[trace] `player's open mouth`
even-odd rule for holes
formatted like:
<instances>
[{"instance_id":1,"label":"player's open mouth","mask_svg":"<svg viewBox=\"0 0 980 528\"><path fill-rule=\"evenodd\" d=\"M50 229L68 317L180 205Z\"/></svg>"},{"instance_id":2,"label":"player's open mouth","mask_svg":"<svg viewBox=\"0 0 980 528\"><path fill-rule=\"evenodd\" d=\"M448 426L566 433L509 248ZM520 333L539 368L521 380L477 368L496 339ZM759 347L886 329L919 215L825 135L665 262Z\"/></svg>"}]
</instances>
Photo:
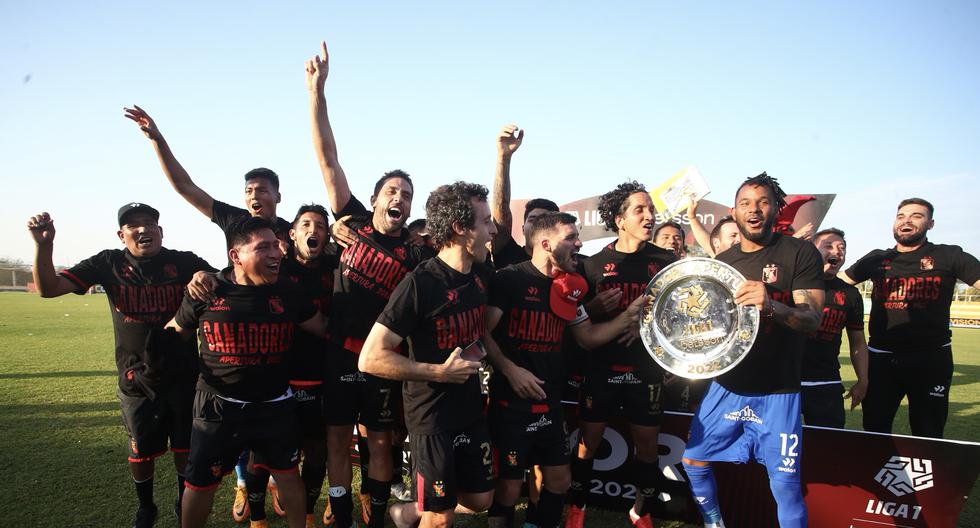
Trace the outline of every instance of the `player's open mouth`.
<instances>
[{"instance_id":1,"label":"player's open mouth","mask_svg":"<svg viewBox=\"0 0 980 528\"><path fill-rule=\"evenodd\" d=\"M263 205L261 203L257 202L253 202L251 205L253 212L258 213L263 209Z\"/></svg>"},{"instance_id":2,"label":"player's open mouth","mask_svg":"<svg viewBox=\"0 0 980 528\"><path fill-rule=\"evenodd\" d=\"M759 229L763 226L763 221L761 217L753 216L746 219L747 224L754 229Z\"/></svg>"},{"instance_id":3,"label":"player's open mouth","mask_svg":"<svg viewBox=\"0 0 980 528\"><path fill-rule=\"evenodd\" d=\"M900 233L907 234L915 232L915 227L911 225L903 225L899 230Z\"/></svg>"},{"instance_id":4,"label":"player's open mouth","mask_svg":"<svg viewBox=\"0 0 980 528\"><path fill-rule=\"evenodd\" d=\"M646 223L642 224L642 228L646 230L652 230L655 224L651 222L652 223Z\"/></svg>"},{"instance_id":5,"label":"player's open mouth","mask_svg":"<svg viewBox=\"0 0 980 528\"><path fill-rule=\"evenodd\" d=\"M399 221L402 217L402 212L398 209L393 207L386 210L386 213L390 221Z\"/></svg>"},{"instance_id":6,"label":"player's open mouth","mask_svg":"<svg viewBox=\"0 0 980 528\"><path fill-rule=\"evenodd\" d=\"M828 264L832 266L836 266L841 262L839 258L835 257L828 257L827 262Z\"/></svg>"},{"instance_id":7,"label":"player's open mouth","mask_svg":"<svg viewBox=\"0 0 980 528\"><path fill-rule=\"evenodd\" d=\"M141 248L145 248L150 246L153 242L152 238L148 236L142 236L137 239L137 246Z\"/></svg>"},{"instance_id":8,"label":"player's open mouth","mask_svg":"<svg viewBox=\"0 0 980 528\"><path fill-rule=\"evenodd\" d=\"M280 263L277 259L277 261L268 263L267 266L268 270L274 272L278 272L278 271Z\"/></svg>"},{"instance_id":9,"label":"player's open mouth","mask_svg":"<svg viewBox=\"0 0 980 528\"><path fill-rule=\"evenodd\" d=\"M317 248L319 244L319 240L315 237L309 237L307 240L307 247L311 249L313 249Z\"/></svg>"}]
</instances>

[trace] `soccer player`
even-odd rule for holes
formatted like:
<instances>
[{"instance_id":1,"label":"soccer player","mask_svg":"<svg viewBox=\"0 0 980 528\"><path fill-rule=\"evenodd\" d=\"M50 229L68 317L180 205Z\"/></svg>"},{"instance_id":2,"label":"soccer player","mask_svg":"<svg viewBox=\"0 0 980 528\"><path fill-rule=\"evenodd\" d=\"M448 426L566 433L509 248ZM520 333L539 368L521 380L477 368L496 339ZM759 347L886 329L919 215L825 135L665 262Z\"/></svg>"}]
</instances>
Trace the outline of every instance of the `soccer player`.
<instances>
[{"instance_id":1,"label":"soccer player","mask_svg":"<svg viewBox=\"0 0 980 528\"><path fill-rule=\"evenodd\" d=\"M325 336L325 322L307 294L289 280L279 280L282 254L271 224L261 218L249 217L230 224L227 229L228 256L234 265L217 274L218 284L211 301L195 301L185 298L173 319L166 325L186 338L199 331L201 370L194 402L194 417L183 507L182 527L189 528L203 526L210 512L215 489L245 447L251 450L255 466L275 474L290 528L305 526L304 485L297 471L299 453L296 444L294 401L290 384L290 354L296 332L304 330L321 337ZM253 528L267 525L264 521L252 521Z\"/></svg>"},{"instance_id":2,"label":"soccer player","mask_svg":"<svg viewBox=\"0 0 980 528\"><path fill-rule=\"evenodd\" d=\"M636 327L641 305L645 298L641 296L626 310L610 321L593 326L582 304L589 287L584 278L576 272L580 242L575 217L567 213L549 212L531 221L527 247L534 248L531 260L506 267L494 275L486 321L492 335L486 337L489 357L496 369L490 381L490 411L489 420L498 479L493 504L488 515L491 528L513 527L514 507L519 496L524 475L532 460L541 466L543 485L538 502L536 525L551 528L558 527L570 479L568 435L561 403L562 391L566 383L566 368L562 348L565 329L569 326L579 344L589 349L612 341Z\"/></svg>"},{"instance_id":3,"label":"soccer player","mask_svg":"<svg viewBox=\"0 0 980 528\"><path fill-rule=\"evenodd\" d=\"M868 384L868 351L864 333L863 300L858 290L837 277L846 257L846 244L843 231L833 228L818 231L811 239L822 257L825 297L820 328L807 337L802 364L802 386L801 390L803 418L808 425L843 428L845 423L844 398L850 398L852 411L864 399ZM839 356L842 333L846 327L851 361L858 380L848 391L847 396L841 382Z\"/></svg>"},{"instance_id":4,"label":"soccer player","mask_svg":"<svg viewBox=\"0 0 980 528\"><path fill-rule=\"evenodd\" d=\"M710 462L720 461L744 463L750 456L767 467L771 491L776 503L779 525L783 528L806 527L807 514L801 491L799 462L801 453L800 366L805 335L818 330L824 298L821 256L812 244L789 236L774 233L773 224L786 196L774 179L763 173L745 181L737 190L733 215L740 231L740 243L716 257L743 274L747 280L735 293L735 302L741 306L756 306L760 312L760 326L756 340L744 359L732 370L714 379L693 419L683 461L690 485L706 527L724 527L718 503L716 486Z\"/></svg>"},{"instance_id":5,"label":"soccer player","mask_svg":"<svg viewBox=\"0 0 980 528\"><path fill-rule=\"evenodd\" d=\"M869 325L869 387L864 402L864 430L890 433L897 409L903 397L908 396L910 427L913 435L942 438L948 412L949 392L953 370L950 322L950 308L957 279L980 289L980 264L976 258L958 246L928 242L927 233L934 226L933 205L921 198L908 198L899 203L892 232L896 243L892 249L871 251L838 276L852 285L872 279L872 304Z\"/></svg>"},{"instance_id":6,"label":"soccer player","mask_svg":"<svg viewBox=\"0 0 980 528\"><path fill-rule=\"evenodd\" d=\"M685 233L683 228L679 223L672 221L667 221L656 228L654 232L652 243L661 248L674 252L677 259L682 259L686 256L685 239Z\"/></svg>"},{"instance_id":7,"label":"soccer player","mask_svg":"<svg viewBox=\"0 0 980 528\"><path fill-rule=\"evenodd\" d=\"M697 214L697 209L701 200L689 200L688 215L693 235L695 239L709 257L713 257L739 243L739 231L732 217L727 215L718 220L710 233L706 231Z\"/></svg>"},{"instance_id":8,"label":"soccer player","mask_svg":"<svg viewBox=\"0 0 980 528\"><path fill-rule=\"evenodd\" d=\"M650 359L641 342L637 339L628 344L613 342L599 347L589 353L589 366L581 386L580 415L580 434L577 453L572 462L571 506L564 525L568 528L583 527L594 458L609 419L621 406L630 425L631 434L636 450L635 459L631 465L637 490L636 503L628 514L635 525L646 528L652 526L650 511L656 496L656 486L663 476L658 461L658 435L662 417L664 370ZM591 296L618 289L618 302L610 308L589 304L586 308L593 321L599 323L615 318L643 293L650 279L664 267L676 260L675 252L650 244L654 231L655 210L649 194L641 184L634 181L621 184L600 197L599 214L608 229L617 233L619 238L585 261L585 272Z\"/></svg>"},{"instance_id":9,"label":"soccer player","mask_svg":"<svg viewBox=\"0 0 980 528\"><path fill-rule=\"evenodd\" d=\"M497 230L491 245L493 266L497 269L529 260L531 256L531 248L519 246L511 235L513 219L510 208L511 191L510 170L512 157L522 144L525 131L511 124L503 127L497 138L497 160L491 206L491 210ZM560 210L553 201L543 198L535 198L525 203L523 231L526 242L528 239L530 226L534 219L548 212L556 212Z\"/></svg>"},{"instance_id":10,"label":"soccer player","mask_svg":"<svg viewBox=\"0 0 980 528\"><path fill-rule=\"evenodd\" d=\"M457 182L441 186L431 193L426 204L427 226L439 251L437 257L425 261L399 285L372 329L359 360L360 370L389 379L405 381L405 416L410 436L417 503L399 503L390 508L391 517L400 528L420 522L423 528L452 526L457 503L473 511L484 511L490 506L493 488L490 439L483 412L483 398L477 374L480 365L479 354L465 360L460 354L478 350L487 330L485 319L491 270L481 264L486 260L487 245L496 231L487 202L487 189L480 185ZM403 340L410 342L408 358L398 350Z\"/></svg>"},{"instance_id":11,"label":"soccer player","mask_svg":"<svg viewBox=\"0 0 980 528\"><path fill-rule=\"evenodd\" d=\"M206 262L192 253L172 250L162 247L163 232L159 224L159 212L148 205L135 202L120 207L117 217L119 226L118 236L125 249L105 250L57 274L52 261L55 226L48 212L31 217L27 225L36 243L36 250L33 276L40 295L45 298L58 297L69 293L84 294L93 284L103 285L110 305L115 338L115 360L119 375L117 394L124 424L129 435L129 466L139 502L133 528L147 528L152 526L159 512L153 498L154 459L165 453L169 442L177 475L177 500L175 506L179 519L179 505L184 488L185 468L190 441L191 402L197 369L193 344L180 345L160 351L166 358L149 357L145 352L148 335L162 328L178 309L184 288L195 272L215 270Z\"/></svg>"},{"instance_id":12,"label":"soccer player","mask_svg":"<svg viewBox=\"0 0 980 528\"><path fill-rule=\"evenodd\" d=\"M410 176L401 170L389 171L376 182L370 201L373 210L368 210L351 192L346 175L338 160L337 147L329 121L324 89L329 67L326 44L322 42L322 57L318 55L306 62L306 76L310 99L314 147L327 191L329 204L336 218L350 216L345 223L357 235L341 254L330 315L331 347L328 352L330 368L326 388L331 405L327 407L329 493L332 512L338 527L347 528L352 525L353 503L350 492L352 477L349 449L353 425L358 422L366 427L370 466L362 478L363 488L370 496L370 514L362 513L371 528L381 527L391 491L391 481L395 468L392 453L392 431L398 424L402 384L361 372L357 366L357 358L371 327L400 281L424 259L431 255L431 250L411 244L405 225L411 213L413 186Z\"/></svg>"}]
</instances>

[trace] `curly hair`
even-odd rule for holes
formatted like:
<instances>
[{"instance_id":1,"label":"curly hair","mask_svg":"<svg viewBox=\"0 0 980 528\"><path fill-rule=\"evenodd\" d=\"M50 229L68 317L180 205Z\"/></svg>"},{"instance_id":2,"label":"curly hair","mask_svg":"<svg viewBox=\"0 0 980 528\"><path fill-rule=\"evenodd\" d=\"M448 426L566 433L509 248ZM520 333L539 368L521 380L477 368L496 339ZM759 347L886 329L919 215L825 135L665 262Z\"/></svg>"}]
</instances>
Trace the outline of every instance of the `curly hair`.
<instances>
[{"instance_id":1,"label":"curly hair","mask_svg":"<svg viewBox=\"0 0 980 528\"><path fill-rule=\"evenodd\" d=\"M472 200L487 202L488 192L486 187L482 185L458 181L448 185L443 185L434 190L429 196L426 203L426 226L436 247L441 248L451 245L455 235L454 224L464 228L474 228L476 220Z\"/></svg>"},{"instance_id":2,"label":"curly hair","mask_svg":"<svg viewBox=\"0 0 980 528\"><path fill-rule=\"evenodd\" d=\"M765 172L756 176L748 178L740 185L736 192L736 197L741 189L746 186L760 186L767 187L771 192L773 196L777 214L786 204L785 199L787 195L781 188L778 183L777 179L770 176Z\"/></svg>"},{"instance_id":3,"label":"curly hair","mask_svg":"<svg viewBox=\"0 0 980 528\"><path fill-rule=\"evenodd\" d=\"M598 210L601 218L607 229L618 233L618 228L615 221L616 217L623 215L626 211L629 197L633 194L642 192L646 192L645 186L634 180L619 184L615 189L604 194L599 198Z\"/></svg>"}]
</instances>

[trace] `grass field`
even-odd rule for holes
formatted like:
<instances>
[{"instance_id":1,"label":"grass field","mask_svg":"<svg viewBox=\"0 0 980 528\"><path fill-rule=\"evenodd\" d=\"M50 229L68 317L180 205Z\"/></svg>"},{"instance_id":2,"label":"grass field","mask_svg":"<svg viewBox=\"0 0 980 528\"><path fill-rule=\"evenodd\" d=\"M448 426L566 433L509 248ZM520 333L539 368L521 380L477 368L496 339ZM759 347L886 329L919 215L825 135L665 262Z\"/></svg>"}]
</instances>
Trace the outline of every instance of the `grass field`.
<instances>
[{"instance_id":1,"label":"grass field","mask_svg":"<svg viewBox=\"0 0 980 528\"><path fill-rule=\"evenodd\" d=\"M136 500L125 463L126 444L115 395L116 378L112 350L113 336L105 297L99 295L71 296L46 300L24 293L0 293L0 495L10 501L0 521L1 526L28 527L92 528L130 526ZM980 330L958 330L954 330L954 355L956 363L946 437L980 442ZM174 473L169 457L160 458L156 482L156 498L162 512L156 526L176 526L170 507L175 496ZM232 481L226 479L218 494L210 526L235 526L228 513L232 497ZM601 528L627 525L622 513L589 512L589 525ZM980 526L980 500L972 496L959 526ZM904 406L896 420L896 433L909 433ZM860 410L848 414L847 428L860 429ZM853 380L852 370L846 364L842 372L849 382ZM465 526L485 525L485 521L469 520ZM285 526L284 520L275 519L270 526Z\"/></svg>"}]
</instances>

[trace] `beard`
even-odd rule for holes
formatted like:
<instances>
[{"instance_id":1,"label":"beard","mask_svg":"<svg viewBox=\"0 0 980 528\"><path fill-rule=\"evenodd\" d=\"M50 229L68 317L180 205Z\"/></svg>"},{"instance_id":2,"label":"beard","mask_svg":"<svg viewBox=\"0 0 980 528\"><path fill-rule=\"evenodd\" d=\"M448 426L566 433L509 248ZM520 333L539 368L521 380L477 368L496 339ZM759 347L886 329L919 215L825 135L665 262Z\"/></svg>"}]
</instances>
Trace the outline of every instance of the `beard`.
<instances>
[{"instance_id":1,"label":"beard","mask_svg":"<svg viewBox=\"0 0 980 528\"><path fill-rule=\"evenodd\" d=\"M775 214L763 220L762 228L759 232L755 233L750 232L747 223L740 219L736 219L736 224L738 227L742 239L746 239L757 244L761 244L767 240L773 233L773 226L775 222Z\"/></svg>"},{"instance_id":2,"label":"beard","mask_svg":"<svg viewBox=\"0 0 980 528\"><path fill-rule=\"evenodd\" d=\"M904 246L914 246L918 245L924 241L926 237L926 231L918 231L914 233L906 235L894 231L893 235L896 242Z\"/></svg>"}]
</instances>

